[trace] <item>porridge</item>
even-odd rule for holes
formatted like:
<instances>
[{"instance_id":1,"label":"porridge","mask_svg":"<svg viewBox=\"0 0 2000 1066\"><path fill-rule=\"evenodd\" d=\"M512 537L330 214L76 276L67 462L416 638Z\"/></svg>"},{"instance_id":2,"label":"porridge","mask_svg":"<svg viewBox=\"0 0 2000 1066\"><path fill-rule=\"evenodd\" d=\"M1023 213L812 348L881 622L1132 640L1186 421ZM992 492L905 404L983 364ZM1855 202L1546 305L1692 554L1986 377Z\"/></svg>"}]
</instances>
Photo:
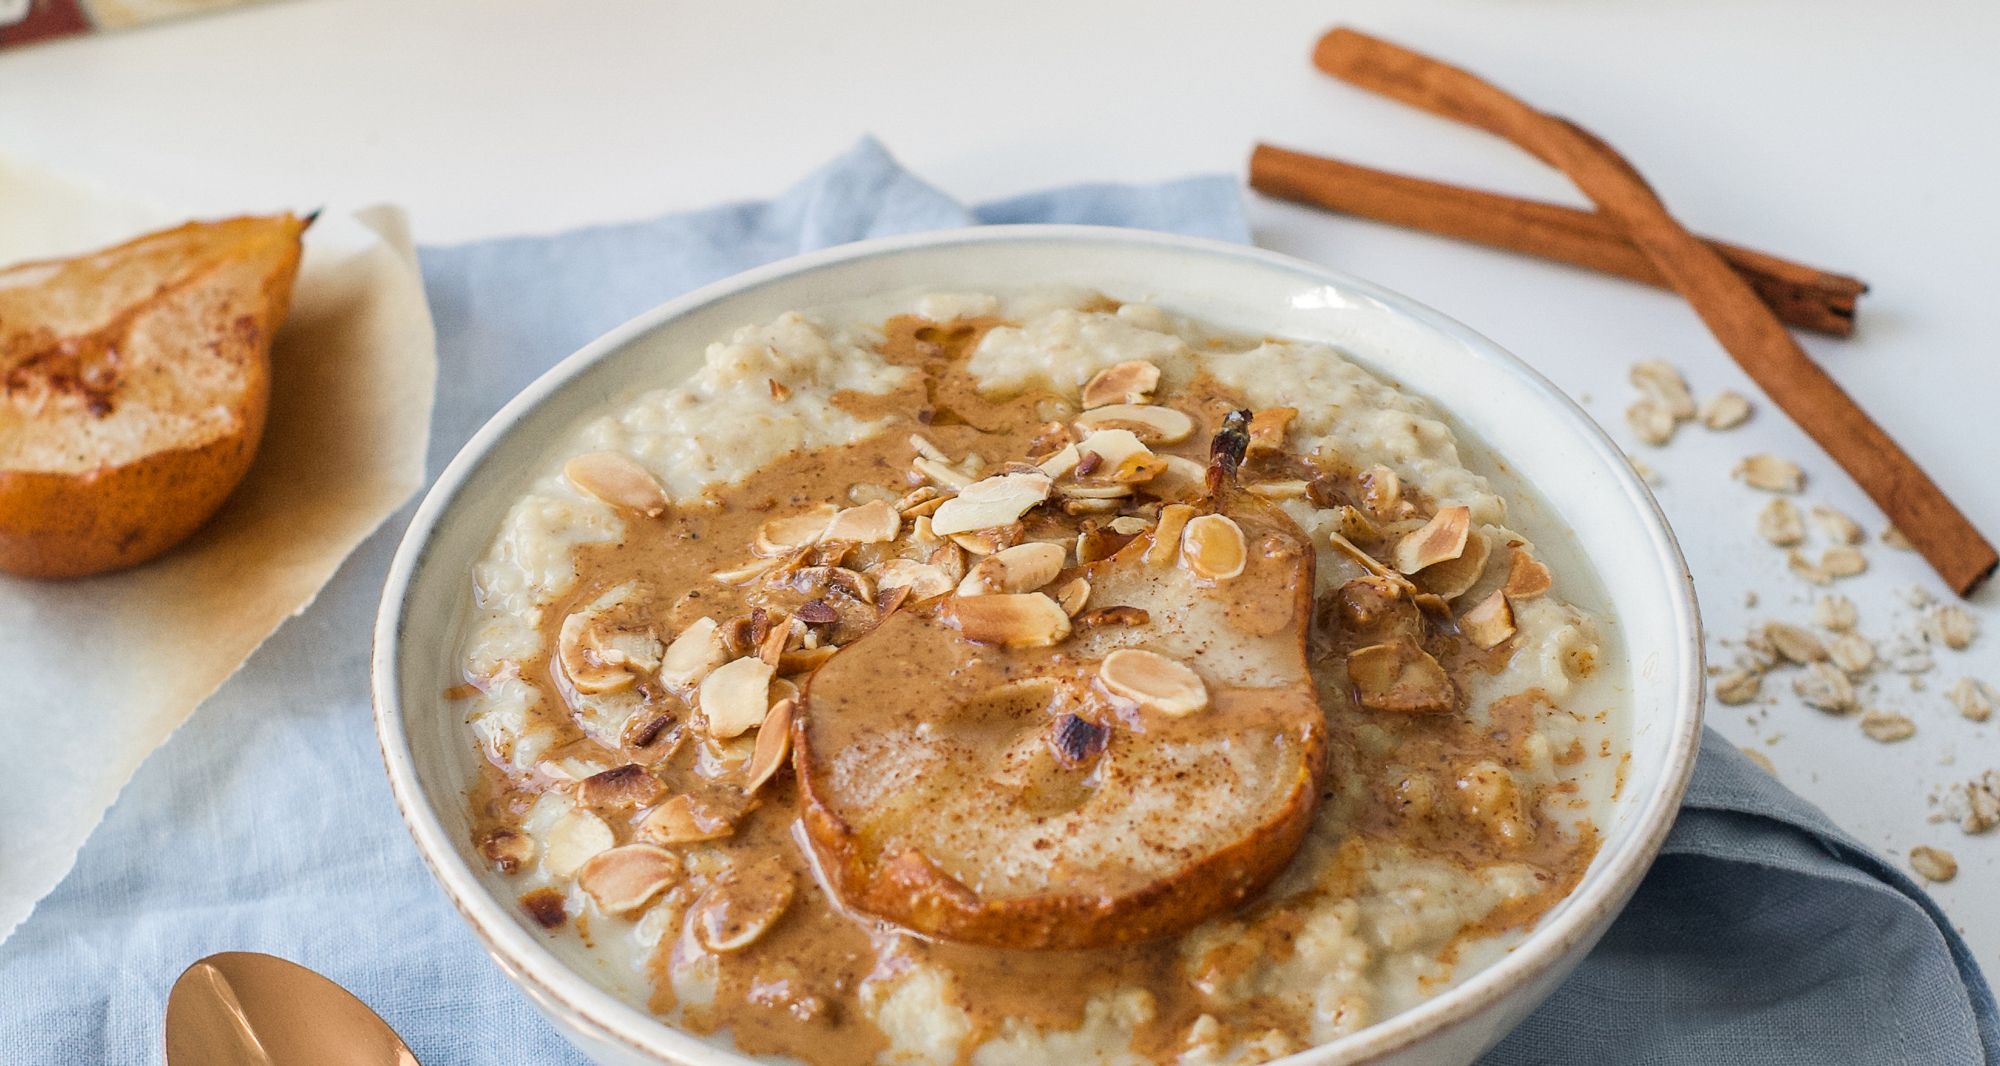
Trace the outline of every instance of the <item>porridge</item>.
<instances>
[{"instance_id":1,"label":"porridge","mask_svg":"<svg viewBox=\"0 0 2000 1066\"><path fill-rule=\"evenodd\" d=\"M1339 1037L1434 996L1499 955L1583 876L1625 760L1621 656L1592 603L1592 581L1523 497L1508 505L1430 408L1320 344L1228 336L1148 305L1044 293L926 296L876 316L787 314L715 344L687 384L646 393L584 427L516 504L475 572L456 698L487 761L471 799L477 845L535 921L600 965L593 975L687 1031L812 1063L1257 1063Z\"/></svg>"}]
</instances>

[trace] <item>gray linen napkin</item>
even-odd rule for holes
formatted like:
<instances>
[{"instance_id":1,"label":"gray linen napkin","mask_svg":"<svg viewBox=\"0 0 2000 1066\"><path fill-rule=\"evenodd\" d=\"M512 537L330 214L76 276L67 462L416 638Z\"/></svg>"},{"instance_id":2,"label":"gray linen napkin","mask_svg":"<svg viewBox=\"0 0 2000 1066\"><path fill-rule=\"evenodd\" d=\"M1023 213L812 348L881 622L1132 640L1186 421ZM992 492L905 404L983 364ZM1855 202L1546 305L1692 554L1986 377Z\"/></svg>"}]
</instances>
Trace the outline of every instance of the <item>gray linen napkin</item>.
<instances>
[{"instance_id":1,"label":"gray linen napkin","mask_svg":"<svg viewBox=\"0 0 2000 1066\"><path fill-rule=\"evenodd\" d=\"M0 1063L156 1062L165 989L188 962L216 950L261 950L296 959L344 983L381 1012L429 1064L581 1062L498 972L430 880L390 803L373 737L365 686L372 612L402 520L364 544L307 613L287 624L133 779L64 882L0 950ZM1639 896L1569 983L1486 1061L1495 1064L2000 1064L1993 997L1958 937L1921 891L1711 735L1684 814ZM560 234L423 250L422 262L439 333L441 374L432 445L433 474L495 409L559 358L632 315L701 284L788 255L866 237L978 223L1066 221L1135 226L1247 241L1236 183L1221 177L1147 187L1070 187L968 209L905 172L868 140L777 199Z\"/></svg>"}]
</instances>

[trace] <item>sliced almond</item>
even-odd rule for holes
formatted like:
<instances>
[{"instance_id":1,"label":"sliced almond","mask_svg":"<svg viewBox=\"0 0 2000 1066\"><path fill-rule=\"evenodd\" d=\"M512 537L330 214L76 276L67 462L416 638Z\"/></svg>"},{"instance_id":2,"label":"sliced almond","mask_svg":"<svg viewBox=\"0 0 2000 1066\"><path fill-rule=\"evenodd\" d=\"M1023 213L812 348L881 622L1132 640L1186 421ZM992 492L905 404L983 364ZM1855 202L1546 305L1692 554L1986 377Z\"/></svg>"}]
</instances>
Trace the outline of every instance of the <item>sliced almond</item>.
<instances>
[{"instance_id":1,"label":"sliced almond","mask_svg":"<svg viewBox=\"0 0 2000 1066\"><path fill-rule=\"evenodd\" d=\"M1336 530L1344 538L1350 541L1358 540L1373 541L1381 538L1381 530L1370 518L1359 509L1350 505L1342 504L1336 508Z\"/></svg>"},{"instance_id":2,"label":"sliced almond","mask_svg":"<svg viewBox=\"0 0 2000 1066\"><path fill-rule=\"evenodd\" d=\"M748 768L744 791L746 795L754 793L783 767L790 750L792 724L796 706L796 699L789 697L778 700L769 710L757 734L756 743Z\"/></svg>"},{"instance_id":3,"label":"sliced almond","mask_svg":"<svg viewBox=\"0 0 2000 1066\"><path fill-rule=\"evenodd\" d=\"M1180 562L1197 578L1208 581L1225 581L1240 576L1247 565L1248 549L1244 533L1234 520L1219 514L1206 514L1189 519L1184 526L1180 540Z\"/></svg>"},{"instance_id":4,"label":"sliced almond","mask_svg":"<svg viewBox=\"0 0 2000 1066\"><path fill-rule=\"evenodd\" d=\"M753 540L752 549L757 556L768 558L783 556L819 541L828 524L839 511L833 504L822 504L803 512L769 520L761 524Z\"/></svg>"},{"instance_id":5,"label":"sliced almond","mask_svg":"<svg viewBox=\"0 0 2000 1066\"><path fill-rule=\"evenodd\" d=\"M948 455L933 442L920 434L912 434L909 439L909 443L918 456L941 464L952 465L952 461Z\"/></svg>"},{"instance_id":6,"label":"sliced almond","mask_svg":"<svg viewBox=\"0 0 2000 1066\"><path fill-rule=\"evenodd\" d=\"M811 672L819 667L839 649L830 645L788 651L781 656L776 671L781 675L797 675Z\"/></svg>"},{"instance_id":7,"label":"sliced almond","mask_svg":"<svg viewBox=\"0 0 2000 1066\"><path fill-rule=\"evenodd\" d=\"M1112 428L1085 432L1077 445L1081 457L1073 475L1079 479L1109 480L1121 466L1134 457L1148 457L1155 455L1140 437L1128 429Z\"/></svg>"},{"instance_id":8,"label":"sliced almond","mask_svg":"<svg viewBox=\"0 0 2000 1066\"><path fill-rule=\"evenodd\" d=\"M1058 604L1068 616L1074 619L1087 603L1091 590L1089 581L1082 577L1076 577L1063 585L1057 592L1055 598Z\"/></svg>"},{"instance_id":9,"label":"sliced almond","mask_svg":"<svg viewBox=\"0 0 2000 1066\"><path fill-rule=\"evenodd\" d=\"M1731 472L1752 487L1765 491L1792 494L1802 491L1805 483L1805 474L1797 464L1776 456L1760 453L1745 457Z\"/></svg>"},{"instance_id":10,"label":"sliced almond","mask_svg":"<svg viewBox=\"0 0 2000 1066\"><path fill-rule=\"evenodd\" d=\"M650 517L658 517L668 508L670 501L660 481L640 463L624 452L600 451L575 456L564 464L564 476L575 487L614 507L635 511Z\"/></svg>"},{"instance_id":11,"label":"sliced almond","mask_svg":"<svg viewBox=\"0 0 2000 1066\"><path fill-rule=\"evenodd\" d=\"M1128 361L1115 364L1097 372L1082 388L1081 405L1086 409L1100 408L1111 405L1134 404L1146 401L1157 386L1160 378L1160 370L1155 364L1145 361Z\"/></svg>"},{"instance_id":12,"label":"sliced almond","mask_svg":"<svg viewBox=\"0 0 2000 1066\"><path fill-rule=\"evenodd\" d=\"M641 840L662 845L678 845L720 839L733 833L733 826L727 817L697 802L690 796L682 794L672 797L649 813L638 825L635 832Z\"/></svg>"},{"instance_id":13,"label":"sliced almond","mask_svg":"<svg viewBox=\"0 0 2000 1066\"><path fill-rule=\"evenodd\" d=\"M908 559L897 558L885 562L868 572L875 578L878 589L885 592L896 587L908 588L910 596L919 602L951 592L954 586L945 571L936 565Z\"/></svg>"},{"instance_id":14,"label":"sliced almond","mask_svg":"<svg viewBox=\"0 0 2000 1066\"><path fill-rule=\"evenodd\" d=\"M1469 641L1481 649L1491 649L1510 639L1517 632L1512 608L1503 590L1496 590L1460 618L1460 628Z\"/></svg>"},{"instance_id":15,"label":"sliced almond","mask_svg":"<svg viewBox=\"0 0 2000 1066\"><path fill-rule=\"evenodd\" d=\"M1364 495L1363 504L1375 518L1382 520L1394 520L1405 516L1410 509L1409 501L1404 500L1399 476L1394 470L1377 463L1363 473L1360 479Z\"/></svg>"},{"instance_id":16,"label":"sliced almond","mask_svg":"<svg viewBox=\"0 0 2000 1066\"><path fill-rule=\"evenodd\" d=\"M1437 563L1422 570L1415 577L1415 583L1426 591L1448 600L1455 599L1470 590L1483 576L1490 554L1490 540L1482 533L1474 529L1469 534L1464 551L1456 558Z\"/></svg>"},{"instance_id":17,"label":"sliced almond","mask_svg":"<svg viewBox=\"0 0 2000 1066\"><path fill-rule=\"evenodd\" d=\"M1164 467L1140 488L1149 496L1168 502L1189 502L1202 498L1206 492L1206 468L1201 464L1179 455L1160 455Z\"/></svg>"},{"instance_id":18,"label":"sliced almond","mask_svg":"<svg viewBox=\"0 0 2000 1066\"><path fill-rule=\"evenodd\" d=\"M733 870L726 874L692 906L688 920L698 942L710 951L720 953L740 951L759 940L784 914L793 898L794 888L792 876L783 869L760 869L749 872Z\"/></svg>"},{"instance_id":19,"label":"sliced almond","mask_svg":"<svg viewBox=\"0 0 2000 1066\"><path fill-rule=\"evenodd\" d=\"M513 874L523 869L534 860L537 847L536 841L526 833L510 828L501 828L487 834L479 840L479 852L503 874Z\"/></svg>"},{"instance_id":20,"label":"sliced almond","mask_svg":"<svg viewBox=\"0 0 2000 1066\"><path fill-rule=\"evenodd\" d=\"M1069 617L1053 598L1038 592L1016 594L995 594L952 599L948 619L970 640L1010 647L1031 647L1050 646L1066 638L1071 630Z\"/></svg>"},{"instance_id":21,"label":"sliced almond","mask_svg":"<svg viewBox=\"0 0 2000 1066\"><path fill-rule=\"evenodd\" d=\"M629 634L629 639L621 639L619 634L606 632L597 624L595 611L585 610L568 615L559 629L557 655L563 673L578 692L592 694L616 691L631 687L637 679L634 669L649 669L660 660L661 653L659 642L649 634Z\"/></svg>"},{"instance_id":22,"label":"sliced almond","mask_svg":"<svg viewBox=\"0 0 2000 1066\"><path fill-rule=\"evenodd\" d=\"M1138 705L1141 709L1178 717L1199 711L1208 706L1209 698L1205 684L1195 672L1184 664L1147 650L1124 648L1111 652L1100 664L1098 676L1104 687L1114 695Z\"/></svg>"},{"instance_id":23,"label":"sliced almond","mask_svg":"<svg viewBox=\"0 0 2000 1066\"><path fill-rule=\"evenodd\" d=\"M910 491L894 501L899 513L911 518L910 509L935 500L940 500L943 495L935 486L924 485Z\"/></svg>"},{"instance_id":24,"label":"sliced almond","mask_svg":"<svg viewBox=\"0 0 2000 1066\"><path fill-rule=\"evenodd\" d=\"M1030 542L1009 547L986 557L970 569L956 589L959 596L976 596L994 593L1021 593L1035 591L1052 581L1061 570L1067 555L1066 549L1060 545L1046 542Z\"/></svg>"},{"instance_id":25,"label":"sliced almond","mask_svg":"<svg viewBox=\"0 0 2000 1066\"><path fill-rule=\"evenodd\" d=\"M1304 499L1310 494L1310 484L1303 480L1290 479L1259 482L1244 486L1246 491L1261 498L1273 500Z\"/></svg>"},{"instance_id":26,"label":"sliced almond","mask_svg":"<svg viewBox=\"0 0 2000 1066\"><path fill-rule=\"evenodd\" d=\"M789 583L792 588L813 595L836 591L849 599L864 603L873 603L876 595L875 581L866 574L845 567L829 566L802 567L792 575Z\"/></svg>"},{"instance_id":27,"label":"sliced almond","mask_svg":"<svg viewBox=\"0 0 2000 1066\"><path fill-rule=\"evenodd\" d=\"M1112 533L1124 536L1136 536L1150 532L1153 527L1153 523L1144 518L1134 515L1124 515L1112 519L1106 526Z\"/></svg>"},{"instance_id":28,"label":"sliced almond","mask_svg":"<svg viewBox=\"0 0 2000 1066\"><path fill-rule=\"evenodd\" d=\"M710 576L719 583L735 586L745 585L769 573L779 563L775 557L755 561L742 567L712 572Z\"/></svg>"},{"instance_id":29,"label":"sliced almond","mask_svg":"<svg viewBox=\"0 0 2000 1066\"><path fill-rule=\"evenodd\" d=\"M760 724L768 708L768 694L775 671L772 665L755 657L744 657L729 662L715 669L700 683L698 703L707 723L707 735L720 739L738 736Z\"/></svg>"},{"instance_id":30,"label":"sliced almond","mask_svg":"<svg viewBox=\"0 0 2000 1066\"><path fill-rule=\"evenodd\" d=\"M1552 588L1552 574L1548 567L1523 548L1517 547L1511 552L1508 572L1503 591L1513 599L1526 599L1546 594Z\"/></svg>"},{"instance_id":31,"label":"sliced almond","mask_svg":"<svg viewBox=\"0 0 2000 1066\"><path fill-rule=\"evenodd\" d=\"M894 540L901 530L902 514L894 505L883 501L872 501L838 511L827 524L820 538L824 541L861 544L883 543Z\"/></svg>"},{"instance_id":32,"label":"sliced almond","mask_svg":"<svg viewBox=\"0 0 2000 1066\"><path fill-rule=\"evenodd\" d=\"M1072 473L1080 462L1081 454L1075 443L1069 443L1037 463L1039 469L1051 479L1060 479Z\"/></svg>"},{"instance_id":33,"label":"sliced almond","mask_svg":"<svg viewBox=\"0 0 2000 1066\"><path fill-rule=\"evenodd\" d=\"M729 660L728 652L723 643L719 627L712 618L702 617L689 625L667 647L663 656L659 673L662 682L672 689L682 691L692 688L717 667Z\"/></svg>"},{"instance_id":34,"label":"sliced almond","mask_svg":"<svg viewBox=\"0 0 2000 1066\"><path fill-rule=\"evenodd\" d=\"M615 837L611 828L601 817L587 810L573 809L556 820L547 833L542 864L553 877L570 878L590 858L614 846Z\"/></svg>"},{"instance_id":35,"label":"sliced almond","mask_svg":"<svg viewBox=\"0 0 2000 1066\"><path fill-rule=\"evenodd\" d=\"M1249 437L1246 447L1246 456L1254 457L1275 454L1283 451L1287 430L1299 412L1293 407L1274 407L1257 411L1253 414L1248 430Z\"/></svg>"},{"instance_id":36,"label":"sliced almond","mask_svg":"<svg viewBox=\"0 0 2000 1066\"><path fill-rule=\"evenodd\" d=\"M1465 550L1470 530L1470 509L1462 505L1442 509L1420 528L1402 537L1393 548L1392 560L1397 570L1407 576L1438 563L1458 558Z\"/></svg>"},{"instance_id":37,"label":"sliced almond","mask_svg":"<svg viewBox=\"0 0 2000 1066\"><path fill-rule=\"evenodd\" d=\"M1025 532L1023 523L1017 521L1005 526L950 534L949 541L965 552L979 556L987 556L1021 542Z\"/></svg>"},{"instance_id":38,"label":"sliced almond","mask_svg":"<svg viewBox=\"0 0 2000 1066\"><path fill-rule=\"evenodd\" d=\"M758 658L775 668L786 650L802 637L806 624L796 620L787 620L780 613L770 624L763 638L758 642L755 653ZM824 609L831 610L823 601L809 601Z\"/></svg>"},{"instance_id":39,"label":"sliced almond","mask_svg":"<svg viewBox=\"0 0 2000 1066\"><path fill-rule=\"evenodd\" d=\"M1052 480L1046 475L1037 471L1032 473L1012 473L999 475L968 484L953 498L942 505L931 517L932 530L943 536L1005 526L1015 522L1031 508L1047 500L1052 488Z\"/></svg>"},{"instance_id":40,"label":"sliced almond","mask_svg":"<svg viewBox=\"0 0 2000 1066\"><path fill-rule=\"evenodd\" d=\"M1150 453L1130 455L1104 476L1114 483L1122 485L1141 485L1166 470L1166 458Z\"/></svg>"},{"instance_id":41,"label":"sliced almond","mask_svg":"<svg viewBox=\"0 0 2000 1066\"><path fill-rule=\"evenodd\" d=\"M975 481L973 477L954 468L943 462L919 456L912 463L912 468L918 473L942 488L952 491L960 491Z\"/></svg>"},{"instance_id":42,"label":"sliced almond","mask_svg":"<svg viewBox=\"0 0 2000 1066\"><path fill-rule=\"evenodd\" d=\"M652 844L632 844L599 852L577 870L577 883L606 913L622 916L642 908L660 894L680 881L683 875L683 865L678 855Z\"/></svg>"},{"instance_id":43,"label":"sliced almond","mask_svg":"<svg viewBox=\"0 0 2000 1066\"><path fill-rule=\"evenodd\" d=\"M1435 658L1406 639L1361 648L1350 653L1347 663L1347 674L1357 702L1367 709L1403 713L1440 713L1452 710L1456 703L1456 690L1449 676Z\"/></svg>"},{"instance_id":44,"label":"sliced almond","mask_svg":"<svg viewBox=\"0 0 2000 1066\"><path fill-rule=\"evenodd\" d=\"M1150 444L1172 444L1185 440L1194 433L1195 423L1190 416L1173 408L1157 405L1115 404L1087 410L1077 415L1073 421L1080 431L1126 430L1143 442Z\"/></svg>"},{"instance_id":45,"label":"sliced almond","mask_svg":"<svg viewBox=\"0 0 2000 1066\"><path fill-rule=\"evenodd\" d=\"M1170 504L1162 508L1159 521L1152 533L1153 539L1145 554L1145 561L1154 566L1167 566L1179 558L1182 540L1187 526L1197 515L1196 507L1184 504Z\"/></svg>"},{"instance_id":46,"label":"sliced almond","mask_svg":"<svg viewBox=\"0 0 2000 1066\"><path fill-rule=\"evenodd\" d=\"M665 786L651 773L642 766L627 764L589 776L577 784L576 799L578 805L603 810L622 810L645 806L656 802L665 792Z\"/></svg>"}]
</instances>

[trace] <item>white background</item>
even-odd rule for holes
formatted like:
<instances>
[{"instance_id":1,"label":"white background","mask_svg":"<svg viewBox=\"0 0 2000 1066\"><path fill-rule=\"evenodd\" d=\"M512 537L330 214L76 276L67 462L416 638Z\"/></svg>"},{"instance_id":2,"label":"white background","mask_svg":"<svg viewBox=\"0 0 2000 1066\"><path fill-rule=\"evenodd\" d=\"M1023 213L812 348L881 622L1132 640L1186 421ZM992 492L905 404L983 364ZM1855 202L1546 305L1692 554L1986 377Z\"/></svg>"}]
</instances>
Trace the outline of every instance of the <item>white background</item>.
<instances>
[{"instance_id":1,"label":"white background","mask_svg":"<svg viewBox=\"0 0 2000 1066\"><path fill-rule=\"evenodd\" d=\"M1188 4L1027 0L953 8L922 2L849 4L299 0L245 12L0 54L0 151L210 213L390 200L406 206L426 243L559 228L773 193L869 131L913 168L951 193L975 201L1061 183L1241 171L1255 139L1507 191L1570 200L1564 182L1509 146L1329 82L1306 62L1318 32L1349 21L1467 65L1538 104L1574 117L1624 150L1696 229L1862 276L1873 284L1856 339L1805 343L1992 535L2000 535L2000 351L1989 323L1999 304L2000 4L1945 3L1557 0ZM1728 386L1758 396L1677 299L1641 287L1251 197L1258 242L1397 287L1489 333L1582 399L1621 439L1628 364L1652 356L1676 361L1703 395ZM1977 839L1926 819L1942 786L2000 764L2000 720L1978 727L1955 717L1941 692L1964 672L2000 685L2000 593L1979 599L1987 633L1965 654L1943 652L1922 693L1890 676L1877 703L1918 721L1915 739L1887 747L1781 693L1765 708L1712 708L1714 725L1769 755L1780 775L1868 844L1900 857L1915 843L1944 845L1963 863L1958 880L1935 889L1989 968L2000 970L2000 833ZM1728 480L1734 460L1756 450L1797 458L1811 473L1806 500L1837 505L1878 533L1881 515L1762 397L1753 422L1725 435L1690 427L1666 450L1635 449L1664 478L1660 491L1696 572L1711 633L1733 637L1764 617L1805 620L1811 594L1751 532L1758 495ZM1903 590L1939 586L1916 556L1870 546L1871 572L1840 586L1861 604L1862 630L1878 640L1909 626Z\"/></svg>"}]
</instances>

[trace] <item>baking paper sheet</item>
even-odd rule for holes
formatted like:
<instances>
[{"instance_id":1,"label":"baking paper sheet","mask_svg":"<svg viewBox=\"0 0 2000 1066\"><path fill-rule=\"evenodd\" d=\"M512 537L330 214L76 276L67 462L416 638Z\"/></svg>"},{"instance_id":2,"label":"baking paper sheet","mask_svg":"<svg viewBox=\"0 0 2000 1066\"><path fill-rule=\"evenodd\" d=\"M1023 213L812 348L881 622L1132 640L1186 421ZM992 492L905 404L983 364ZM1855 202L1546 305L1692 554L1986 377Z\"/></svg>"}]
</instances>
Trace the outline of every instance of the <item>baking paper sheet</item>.
<instances>
[{"instance_id":1,"label":"baking paper sheet","mask_svg":"<svg viewBox=\"0 0 2000 1066\"><path fill-rule=\"evenodd\" d=\"M4 940L69 870L81 846L137 767L289 617L303 610L360 542L421 486L437 367L433 329L403 215L395 208L376 207L349 214L324 213L309 230L289 317L274 342L272 406L262 447L246 479L215 519L187 543L153 563L120 574L51 584L0 575L0 744L6 752L8 802L0 803L0 940ZM0 159L0 263L82 252L184 220L167 209Z\"/></svg>"}]
</instances>

